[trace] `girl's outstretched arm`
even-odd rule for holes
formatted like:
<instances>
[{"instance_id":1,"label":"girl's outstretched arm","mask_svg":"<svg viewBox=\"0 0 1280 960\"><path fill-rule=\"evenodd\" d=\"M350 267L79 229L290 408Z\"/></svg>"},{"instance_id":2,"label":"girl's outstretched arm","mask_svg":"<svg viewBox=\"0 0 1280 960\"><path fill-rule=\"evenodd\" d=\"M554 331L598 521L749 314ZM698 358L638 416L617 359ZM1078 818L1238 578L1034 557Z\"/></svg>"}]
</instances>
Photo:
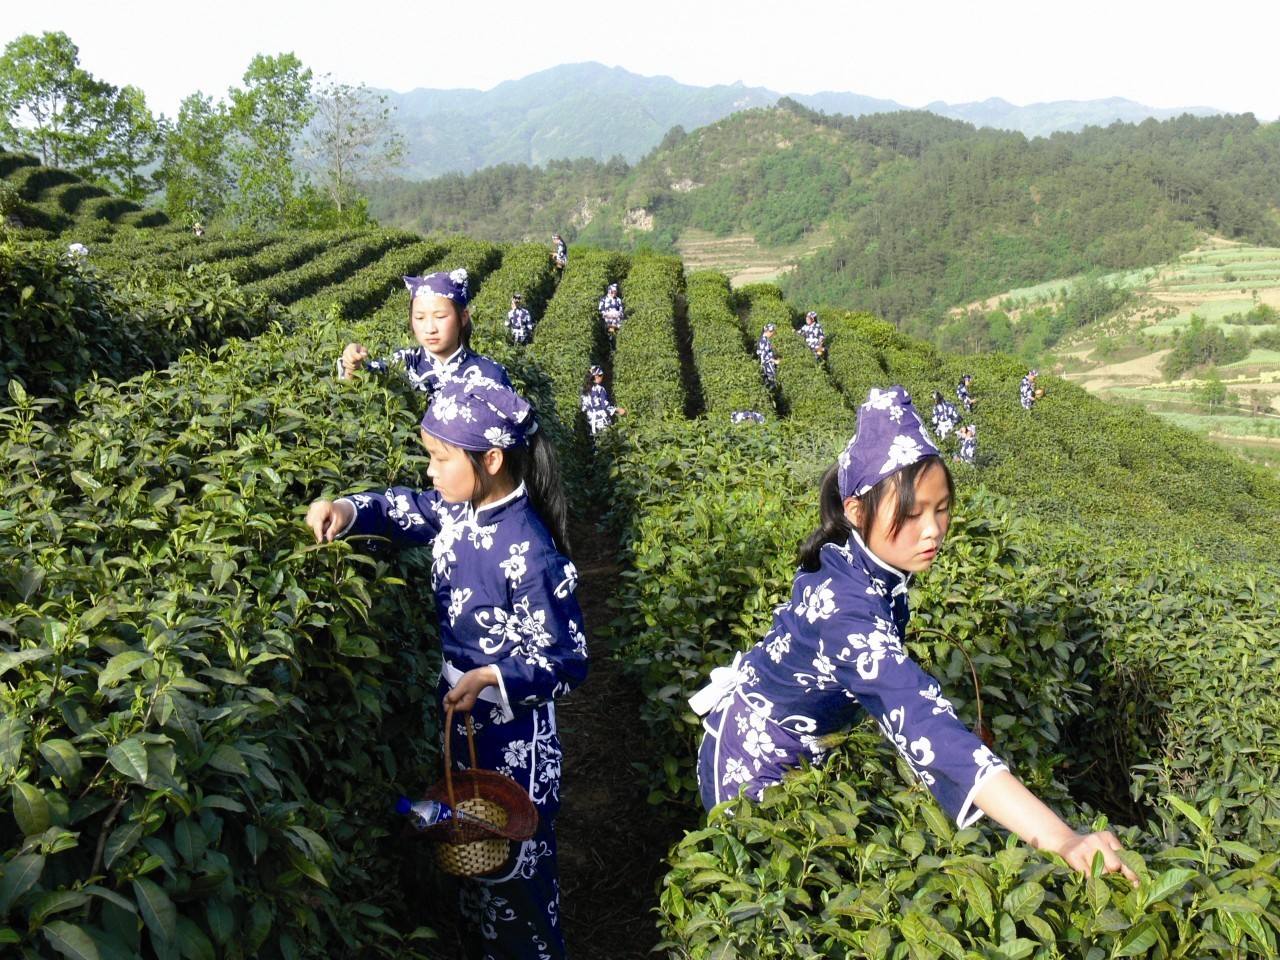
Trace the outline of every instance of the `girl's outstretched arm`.
<instances>
[{"instance_id":1,"label":"girl's outstretched arm","mask_svg":"<svg viewBox=\"0 0 1280 960\"><path fill-rule=\"evenodd\" d=\"M361 368L368 355L368 349L358 343L349 343L343 349L340 362L342 379L348 379Z\"/></svg>"},{"instance_id":2,"label":"girl's outstretched arm","mask_svg":"<svg viewBox=\"0 0 1280 960\"><path fill-rule=\"evenodd\" d=\"M1083 874L1089 874L1095 853L1102 852L1105 872L1120 872L1137 887L1139 878L1115 853L1124 848L1110 831L1101 831L1084 834L1076 832L1009 772L1002 771L991 776L979 790L974 803L995 821L1038 849L1057 853L1074 869Z\"/></svg>"},{"instance_id":3,"label":"girl's outstretched arm","mask_svg":"<svg viewBox=\"0 0 1280 960\"><path fill-rule=\"evenodd\" d=\"M305 521L315 534L319 544L333 540L350 525L354 518L354 508L349 501L331 501L322 499L314 501L308 510Z\"/></svg>"}]
</instances>

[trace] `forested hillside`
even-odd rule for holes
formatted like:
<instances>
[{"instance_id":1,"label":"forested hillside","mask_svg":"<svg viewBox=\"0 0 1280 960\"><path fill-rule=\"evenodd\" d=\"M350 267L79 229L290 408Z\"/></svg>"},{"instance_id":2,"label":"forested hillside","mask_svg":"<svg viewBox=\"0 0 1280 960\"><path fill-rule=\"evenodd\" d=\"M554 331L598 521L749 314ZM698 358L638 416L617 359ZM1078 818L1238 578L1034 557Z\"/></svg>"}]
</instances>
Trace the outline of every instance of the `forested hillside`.
<instances>
[{"instance_id":1,"label":"forested hillside","mask_svg":"<svg viewBox=\"0 0 1280 960\"><path fill-rule=\"evenodd\" d=\"M531 238L555 228L576 242L671 251L690 227L723 236L747 232L762 246L790 244L820 229L831 237L827 246L801 263L781 281L789 299L868 310L895 322L921 317L937 319L948 307L1046 279L1156 264L1188 249L1203 232L1266 245L1280 242L1274 210L1280 203L1280 124L1262 125L1249 115L1126 123L1033 139L913 111L850 118L824 115L785 100L777 109L747 111L691 132L676 128L638 164L554 164L546 169L508 166L417 184L400 183L373 190L371 211L386 222L424 230L454 228L505 241Z\"/></svg>"}]
</instances>

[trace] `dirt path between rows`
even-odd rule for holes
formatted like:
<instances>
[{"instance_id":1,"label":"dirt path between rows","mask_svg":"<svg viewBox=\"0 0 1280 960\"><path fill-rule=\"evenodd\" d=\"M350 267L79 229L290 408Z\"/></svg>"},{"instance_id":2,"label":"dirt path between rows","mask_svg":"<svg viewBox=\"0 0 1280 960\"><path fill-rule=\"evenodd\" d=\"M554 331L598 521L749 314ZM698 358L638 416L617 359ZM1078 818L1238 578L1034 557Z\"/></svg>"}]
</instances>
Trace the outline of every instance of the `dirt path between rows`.
<instances>
[{"instance_id":1,"label":"dirt path between rows","mask_svg":"<svg viewBox=\"0 0 1280 960\"><path fill-rule=\"evenodd\" d=\"M592 644L590 675L581 687L556 705L564 755L561 813L556 829L560 853L562 914L568 960L642 960L660 940L654 914L660 881L666 872L665 855L683 831L658 814L647 801L647 788L634 768L648 734L638 719L641 697L600 639L613 614L608 604L615 591L619 569L613 537L597 528L591 517L573 523L570 533L580 577L578 595Z\"/></svg>"}]
</instances>

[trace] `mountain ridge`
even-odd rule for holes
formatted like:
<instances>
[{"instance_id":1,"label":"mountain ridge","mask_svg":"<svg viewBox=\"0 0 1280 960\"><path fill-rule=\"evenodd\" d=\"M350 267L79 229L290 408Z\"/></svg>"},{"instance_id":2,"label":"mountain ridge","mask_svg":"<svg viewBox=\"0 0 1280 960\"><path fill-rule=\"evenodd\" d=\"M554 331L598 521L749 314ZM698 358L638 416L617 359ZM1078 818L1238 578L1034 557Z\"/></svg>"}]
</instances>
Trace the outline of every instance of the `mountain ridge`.
<instances>
[{"instance_id":1,"label":"mountain ridge","mask_svg":"<svg viewBox=\"0 0 1280 960\"><path fill-rule=\"evenodd\" d=\"M783 93L737 81L705 87L681 83L668 76L646 76L592 60L552 67L500 83L486 91L470 88L416 88L405 93L378 88L396 110L396 122L408 145L398 174L406 179L428 179L452 172L466 173L504 163L536 165L555 160L588 157L602 162L618 155L632 163L657 146L672 129L701 127L742 110L773 105L786 97L814 110L851 116L921 110L980 126L1020 132L1030 137L1150 118L1162 120L1188 113L1203 117L1226 112L1207 106L1155 108L1120 97L1083 101L1071 100L1017 105L997 96L976 102L953 104L938 100L920 108L849 92L823 91L812 94Z\"/></svg>"}]
</instances>

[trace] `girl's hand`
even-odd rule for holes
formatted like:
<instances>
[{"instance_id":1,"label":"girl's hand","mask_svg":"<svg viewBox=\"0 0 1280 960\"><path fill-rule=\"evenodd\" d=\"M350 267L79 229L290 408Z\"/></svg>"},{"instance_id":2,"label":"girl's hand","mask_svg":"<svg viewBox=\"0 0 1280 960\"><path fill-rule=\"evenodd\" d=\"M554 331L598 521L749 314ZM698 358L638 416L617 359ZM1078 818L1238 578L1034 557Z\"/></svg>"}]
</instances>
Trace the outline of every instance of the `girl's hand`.
<instances>
[{"instance_id":1,"label":"girl's hand","mask_svg":"<svg viewBox=\"0 0 1280 960\"><path fill-rule=\"evenodd\" d=\"M1095 853L1102 852L1104 865L1104 873L1121 872L1136 888L1139 884L1139 877L1115 853L1124 848L1110 831L1105 830L1087 834L1072 834L1055 851L1074 869L1086 876L1090 875Z\"/></svg>"},{"instance_id":2,"label":"girl's hand","mask_svg":"<svg viewBox=\"0 0 1280 960\"><path fill-rule=\"evenodd\" d=\"M336 538L338 534L348 526L354 518L354 508L349 502L337 502L326 500L317 500L312 503L308 510L305 521L315 534L318 543L330 542Z\"/></svg>"},{"instance_id":3,"label":"girl's hand","mask_svg":"<svg viewBox=\"0 0 1280 960\"><path fill-rule=\"evenodd\" d=\"M350 378L352 374L361 368L368 355L368 351L363 345L356 343L350 343L342 350L343 379Z\"/></svg>"},{"instance_id":4,"label":"girl's hand","mask_svg":"<svg viewBox=\"0 0 1280 960\"><path fill-rule=\"evenodd\" d=\"M460 712L466 712L472 710L481 692L488 687L497 685L496 666L487 666L466 671L459 679L452 689L443 696L444 705Z\"/></svg>"},{"instance_id":5,"label":"girl's hand","mask_svg":"<svg viewBox=\"0 0 1280 960\"><path fill-rule=\"evenodd\" d=\"M618 407L616 412L620 415L626 415L628 410L624 407Z\"/></svg>"}]
</instances>

